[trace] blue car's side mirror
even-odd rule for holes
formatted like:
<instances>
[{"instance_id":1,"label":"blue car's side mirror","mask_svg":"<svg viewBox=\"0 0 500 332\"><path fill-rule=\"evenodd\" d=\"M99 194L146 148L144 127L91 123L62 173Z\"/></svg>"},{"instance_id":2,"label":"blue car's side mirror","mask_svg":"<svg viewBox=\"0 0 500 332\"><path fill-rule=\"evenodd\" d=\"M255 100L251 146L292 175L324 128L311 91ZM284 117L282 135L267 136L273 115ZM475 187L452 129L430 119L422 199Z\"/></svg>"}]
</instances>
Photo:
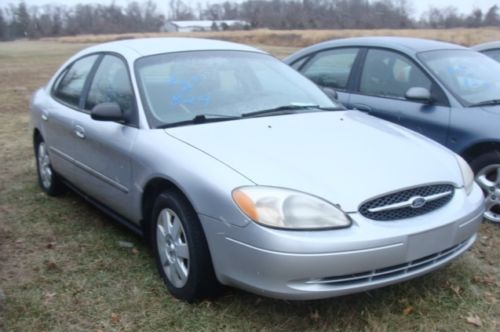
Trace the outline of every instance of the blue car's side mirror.
<instances>
[{"instance_id":1,"label":"blue car's side mirror","mask_svg":"<svg viewBox=\"0 0 500 332\"><path fill-rule=\"evenodd\" d=\"M408 90L405 95L405 98L409 100L422 102L427 103L431 103L433 100L430 92L428 89L421 87L413 87L409 89Z\"/></svg>"}]
</instances>

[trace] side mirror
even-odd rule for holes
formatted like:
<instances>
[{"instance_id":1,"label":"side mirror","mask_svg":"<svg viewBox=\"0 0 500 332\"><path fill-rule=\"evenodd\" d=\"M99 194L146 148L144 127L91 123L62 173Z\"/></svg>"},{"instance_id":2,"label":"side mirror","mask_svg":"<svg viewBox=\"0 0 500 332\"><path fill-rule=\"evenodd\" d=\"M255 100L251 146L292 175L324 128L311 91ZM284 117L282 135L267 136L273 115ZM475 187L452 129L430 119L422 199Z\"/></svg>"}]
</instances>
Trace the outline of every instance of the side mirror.
<instances>
[{"instance_id":1,"label":"side mirror","mask_svg":"<svg viewBox=\"0 0 500 332\"><path fill-rule=\"evenodd\" d=\"M91 118L98 121L111 121L124 122L126 119L118 103L113 102L111 103L105 103L97 104L91 111Z\"/></svg>"},{"instance_id":2,"label":"side mirror","mask_svg":"<svg viewBox=\"0 0 500 332\"><path fill-rule=\"evenodd\" d=\"M409 100L417 101L421 102L428 103L432 102L432 97L430 92L428 89L421 87L413 87L409 89L408 90L405 95L405 98Z\"/></svg>"},{"instance_id":3,"label":"side mirror","mask_svg":"<svg viewBox=\"0 0 500 332\"><path fill-rule=\"evenodd\" d=\"M331 99L334 101L338 101L338 96L337 92L333 88L322 86L320 86L321 90Z\"/></svg>"}]
</instances>

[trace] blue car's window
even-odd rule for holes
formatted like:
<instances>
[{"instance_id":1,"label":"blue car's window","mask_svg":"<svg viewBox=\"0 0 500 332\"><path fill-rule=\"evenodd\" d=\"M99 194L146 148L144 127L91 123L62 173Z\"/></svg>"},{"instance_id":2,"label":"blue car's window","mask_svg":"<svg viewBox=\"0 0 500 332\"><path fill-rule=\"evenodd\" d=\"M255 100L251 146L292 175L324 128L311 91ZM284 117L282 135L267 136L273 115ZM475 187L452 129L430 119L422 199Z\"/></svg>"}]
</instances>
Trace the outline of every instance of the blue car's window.
<instances>
[{"instance_id":1,"label":"blue car's window","mask_svg":"<svg viewBox=\"0 0 500 332\"><path fill-rule=\"evenodd\" d=\"M78 107L81 94L83 90L86 79L94 64L98 57L98 55L91 55L74 62L61 79L56 81L56 86L54 90L54 96L58 99L74 107Z\"/></svg>"},{"instance_id":2,"label":"blue car's window","mask_svg":"<svg viewBox=\"0 0 500 332\"><path fill-rule=\"evenodd\" d=\"M127 68L124 62L118 57L111 55L106 55L100 64L93 79L85 105L85 109L90 110L97 104L109 102L115 102L119 104L124 114L130 114L133 112L134 98Z\"/></svg>"},{"instance_id":3,"label":"blue car's window","mask_svg":"<svg viewBox=\"0 0 500 332\"><path fill-rule=\"evenodd\" d=\"M268 55L250 52L226 51L200 51L164 54L140 59L136 62L136 74L142 98L150 124L154 127L189 120L200 114L214 114L232 116L239 116L243 114L290 104L314 104L323 107L340 107L311 82L289 67L278 60Z\"/></svg>"},{"instance_id":4,"label":"blue car's window","mask_svg":"<svg viewBox=\"0 0 500 332\"><path fill-rule=\"evenodd\" d=\"M500 62L500 49L495 49L491 50L483 51L484 54L490 57L495 60L495 61Z\"/></svg>"},{"instance_id":5,"label":"blue car's window","mask_svg":"<svg viewBox=\"0 0 500 332\"><path fill-rule=\"evenodd\" d=\"M291 63L291 67L295 69L295 70L299 70L302 66L309 58L309 56L306 56L296 61L292 64Z\"/></svg>"},{"instance_id":6,"label":"blue car's window","mask_svg":"<svg viewBox=\"0 0 500 332\"><path fill-rule=\"evenodd\" d=\"M438 79L442 81L453 94L466 105L470 105L487 101L500 99L500 64L488 57L480 53L469 50L442 50L420 53L418 56L435 75Z\"/></svg>"},{"instance_id":7,"label":"blue car's window","mask_svg":"<svg viewBox=\"0 0 500 332\"><path fill-rule=\"evenodd\" d=\"M368 51L362 73L360 85L360 92L384 97L391 97L404 99L407 91L413 87L422 87L431 91L432 83L430 80L414 62L402 55L398 53L390 51L377 49L372 49Z\"/></svg>"},{"instance_id":8,"label":"blue car's window","mask_svg":"<svg viewBox=\"0 0 500 332\"><path fill-rule=\"evenodd\" d=\"M304 75L319 85L336 89L343 90L347 88L347 85L353 65L359 51L357 48L343 48L319 52L301 71Z\"/></svg>"}]
</instances>

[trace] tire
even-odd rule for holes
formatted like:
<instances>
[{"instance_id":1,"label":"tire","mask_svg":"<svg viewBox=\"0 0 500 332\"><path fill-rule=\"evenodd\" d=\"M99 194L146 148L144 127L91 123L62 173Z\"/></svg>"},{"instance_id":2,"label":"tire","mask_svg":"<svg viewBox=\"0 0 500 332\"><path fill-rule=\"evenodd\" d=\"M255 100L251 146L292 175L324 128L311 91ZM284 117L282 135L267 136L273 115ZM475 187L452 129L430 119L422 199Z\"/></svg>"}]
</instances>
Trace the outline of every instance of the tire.
<instances>
[{"instance_id":1,"label":"tire","mask_svg":"<svg viewBox=\"0 0 500 332\"><path fill-rule=\"evenodd\" d=\"M35 155L36 161L38 182L41 188L47 195L52 196L57 196L61 194L65 191L65 186L61 181L56 173L54 172L50 163L50 157L48 153L48 149L46 144L42 138L36 139L35 148Z\"/></svg>"},{"instance_id":2,"label":"tire","mask_svg":"<svg viewBox=\"0 0 500 332\"><path fill-rule=\"evenodd\" d=\"M150 239L157 267L162 278L169 291L174 297L191 303L204 298L217 295L220 290L220 286L215 276L207 243L201 224L196 213L189 203L182 195L175 191L164 191L156 199L151 216L150 229Z\"/></svg>"},{"instance_id":3,"label":"tire","mask_svg":"<svg viewBox=\"0 0 500 332\"><path fill-rule=\"evenodd\" d=\"M485 205L486 209L484 217L491 222L500 223L500 151L495 150L480 155L474 158L470 161L470 165L474 172L476 181L482 189L485 196Z\"/></svg>"}]
</instances>

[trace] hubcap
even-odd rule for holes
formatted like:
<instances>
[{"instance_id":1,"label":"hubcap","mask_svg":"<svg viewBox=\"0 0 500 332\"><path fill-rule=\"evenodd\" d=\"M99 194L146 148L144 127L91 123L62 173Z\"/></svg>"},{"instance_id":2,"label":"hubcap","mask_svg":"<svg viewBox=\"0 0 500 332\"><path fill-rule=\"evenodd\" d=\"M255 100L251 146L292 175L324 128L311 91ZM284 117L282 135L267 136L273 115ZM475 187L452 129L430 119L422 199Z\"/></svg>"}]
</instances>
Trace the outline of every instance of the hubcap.
<instances>
[{"instance_id":1,"label":"hubcap","mask_svg":"<svg viewBox=\"0 0 500 332\"><path fill-rule=\"evenodd\" d=\"M41 180L43 187L47 189L50 188L52 181L52 170L50 166L50 161L46 146L44 142L40 142L38 148L38 166Z\"/></svg>"},{"instance_id":2,"label":"hubcap","mask_svg":"<svg viewBox=\"0 0 500 332\"><path fill-rule=\"evenodd\" d=\"M190 260L189 251L186 234L180 219L176 213L170 209L167 208L162 210L159 214L157 222L156 236L157 246L162 267L168 279L175 287L180 288L186 284L189 274L189 266Z\"/></svg>"},{"instance_id":3,"label":"hubcap","mask_svg":"<svg viewBox=\"0 0 500 332\"><path fill-rule=\"evenodd\" d=\"M481 187L486 197L485 204L486 210L484 214L485 218L493 222L500 223L500 164L494 164L485 167L479 171L476 177L476 181Z\"/></svg>"}]
</instances>

